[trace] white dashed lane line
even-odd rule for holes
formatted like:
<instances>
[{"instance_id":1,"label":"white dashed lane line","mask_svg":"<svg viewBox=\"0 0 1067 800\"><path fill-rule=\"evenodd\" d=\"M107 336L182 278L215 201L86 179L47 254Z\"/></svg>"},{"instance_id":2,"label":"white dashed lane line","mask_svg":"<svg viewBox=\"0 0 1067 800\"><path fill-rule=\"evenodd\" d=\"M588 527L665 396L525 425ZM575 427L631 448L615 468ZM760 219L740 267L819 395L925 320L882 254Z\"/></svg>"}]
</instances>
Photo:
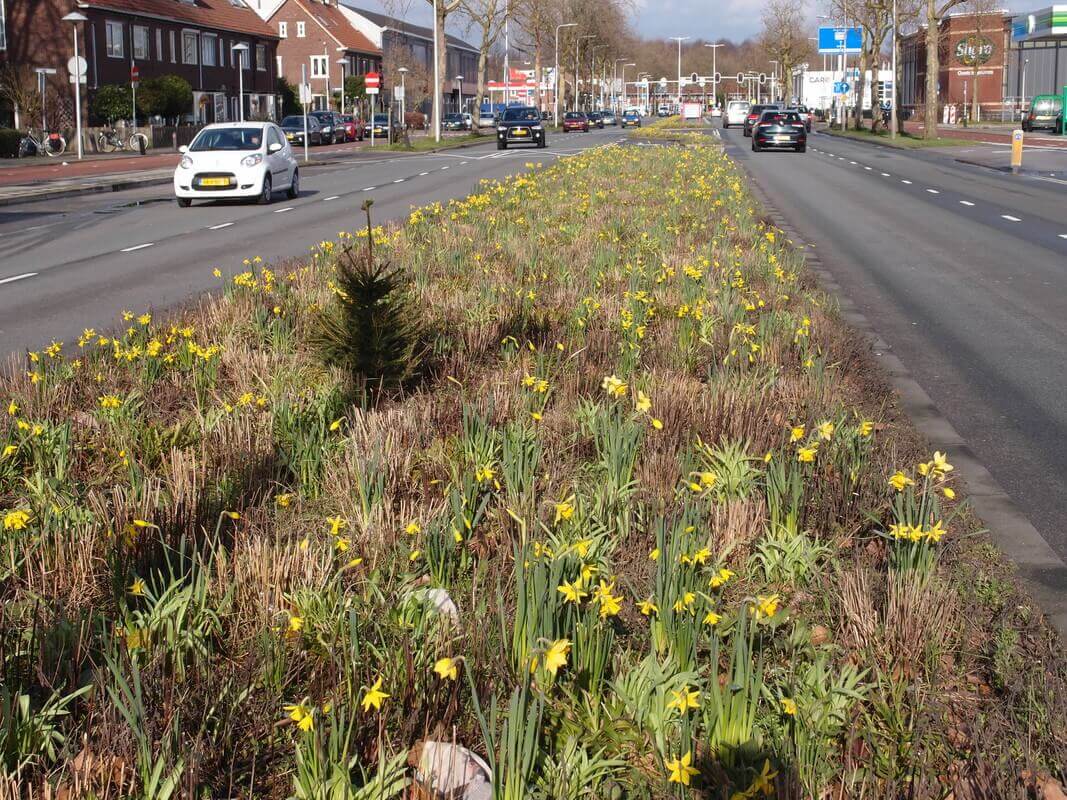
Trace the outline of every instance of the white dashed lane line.
<instances>
[{"instance_id":1,"label":"white dashed lane line","mask_svg":"<svg viewBox=\"0 0 1067 800\"><path fill-rule=\"evenodd\" d=\"M369 187L365 187L362 191L366 192L373 191L378 187L374 186L371 186Z\"/></svg>"},{"instance_id":2,"label":"white dashed lane line","mask_svg":"<svg viewBox=\"0 0 1067 800\"><path fill-rule=\"evenodd\" d=\"M127 253L136 251L150 247L155 244L150 242L126 248L121 249L120 252Z\"/></svg>"},{"instance_id":3,"label":"white dashed lane line","mask_svg":"<svg viewBox=\"0 0 1067 800\"><path fill-rule=\"evenodd\" d=\"M884 172L882 172L881 175L883 177L889 177L891 176L890 173Z\"/></svg>"},{"instance_id":4,"label":"white dashed lane line","mask_svg":"<svg viewBox=\"0 0 1067 800\"><path fill-rule=\"evenodd\" d=\"M324 202L332 201L340 198L340 196L336 195L332 196L331 196L324 198Z\"/></svg>"},{"instance_id":5,"label":"white dashed lane line","mask_svg":"<svg viewBox=\"0 0 1067 800\"><path fill-rule=\"evenodd\" d=\"M430 173L428 172L422 172L418 174L421 177L426 176Z\"/></svg>"},{"instance_id":6,"label":"white dashed lane line","mask_svg":"<svg viewBox=\"0 0 1067 800\"><path fill-rule=\"evenodd\" d=\"M403 182L407 179L401 178L395 180L391 183L395 184L398 184Z\"/></svg>"},{"instance_id":7,"label":"white dashed lane line","mask_svg":"<svg viewBox=\"0 0 1067 800\"><path fill-rule=\"evenodd\" d=\"M1066 240L1067 240L1067 234L1058 234L1059 238Z\"/></svg>"},{"instance_id":8,"label":"white dashed lane line","mask_svg":"<svg viewBox=\"0 0 1067 800\"><path fill-rule=\"evenodd\" d=\"M904 184L911 185L912 183L912 181L904 179L903 179L900 181Z\"/></svg>"},{"instance_id":9,"label":"white dashed lane line","mask_svg":"<svg viewBox=\"0 0 1067 800\"><path fill-rule=\"evenodd\" d=\"M1013 222L1020 222L1022 219L1006 214L1002 214L1001 217L1006 220Z\"/></svg>"},{"instance_id":10,"label":"white dashed lane line","mask_svg":"<svg viewBox=\"0 0 1067 800\"><path fill-rule=\"evenodd\" d=\"M966 206L971 207L975 206L975 203L965 200L959 200L960 204Z\"/></svg>"},{"instance_id":11,"label":"white dashed lane line","mask_svg":"<svg viewBox=\"0 0 1067 800\"><path fill-rule=\"evenodd\" d=\"M928 193L935 194L940 194L939 190L934 189L930 188L925 189Z\"/></svg>"},{"instance_id":12,"label":"white dashed lane line","mask_svg":"<svg viewBox=\"0 0 1067 800\"><path fill-rule=\"evenodd\" d=\"M220 230L234 225L234 222L226 222L208 227L209 230Z\"/></svg>"},{"instance_id":13,"label":"white dashed lane line","mask_svg":"<svg viewBox=\"0 0 1067 800\"><path fill-rule=\"evenodd\" d=\"M278 214L285 213L291 211L295 207L285 207L283 208L274 210L273 213Z\"/></svg>"},{"instance_id":14,"label":"white dashed lane line","mask_svg":"<svg viewBox=\"0 0 1067 800\"><path fill-rule=\"evenodd\" d=\"M19 275L13 276L6 278L0 279L0 284L6 284L33 277L39 273L26 273Z\"/></svg>"}]
</instances>

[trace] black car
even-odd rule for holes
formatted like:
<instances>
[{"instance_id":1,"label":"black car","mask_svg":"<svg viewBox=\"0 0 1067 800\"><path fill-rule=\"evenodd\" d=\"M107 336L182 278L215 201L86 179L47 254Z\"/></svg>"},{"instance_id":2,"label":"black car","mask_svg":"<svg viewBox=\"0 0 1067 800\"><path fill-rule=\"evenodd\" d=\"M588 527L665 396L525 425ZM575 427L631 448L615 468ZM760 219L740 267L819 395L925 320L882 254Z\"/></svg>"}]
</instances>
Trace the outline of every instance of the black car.
<instances>
[{"instance_id":1,"label":"black car","mask_svg":"<svg viewBox=\"0 0 1067 800\"><path fill-rule=\"evenodd\" d=\"M338 114L330 111L314 111L309 113L309 118L313 117L317 119L321 127L321 137L324 144L340 143L346 141L346 134L344 126Z\"/></svg>"},{"instance_id":2,"label":"black car","mask_svg":"<svg viewBox=\"0 0 1067 800\"><path fill-rule=\"evenodd\" d=\"M442 129L450 131L461 131L467 129L466 121L461 113L448 113L442 119Z\"/></svg>"},{"instance_id":3,"label":"black car","mask_svg":"<svg viewBox=\"0 0 1067 800\"><path fill-rule=\"evenodd\" d=\"M763 112L769 110L778 110L782 107L776 104L759 104L751 106L744 122L743 133L745 137L751 136L753 125L760 119Z\"/></svg>"},{"instance_id":4,"label":"black car","mask_svg":"<svg viewBox=\"0 0 1067 800\"><path fill-rule=\"evenodd\" d=\"M280 126L287 139L292 145L303 146L304 142L304 116L294 115L283 118ZM318 119L309 114L307 122L308 145L321 145L325 140Z\"/></svg>"},{"instance_id":5,"label":"black car","mask_svg":"<svg viewBox=\"0 0 1067 800\"><path fill-rule=\"evenodd\" d=\"M497 148L503 150L511 144L527 143L543 149L546 145L546 133L542 123L540 112L534 107L508 107L503 113L497 125Z\"/></svg>"},{"instance_id":6,"label":"black car","mask_svg":"<svg viewBox=\"0 0 1067 800\"><path fill-rule=\"evenodd\" d=\"M807 134L804 121L797 112L778 109L765 110L752 128L752 151L759 152L766 149L787 148L803 153L806 149Z\"/></svg>"},{"instance_id":7,"label":"black car","mask_svg":"<svg viewBox=\"0 0 1067 800\"><path fill-rule=\"evenodd\" d=\"M601 112L591 111L586 114L589 121L590 127L596 127L602 130L605 126L603 116Z\"/></svg>"}]
</instances>

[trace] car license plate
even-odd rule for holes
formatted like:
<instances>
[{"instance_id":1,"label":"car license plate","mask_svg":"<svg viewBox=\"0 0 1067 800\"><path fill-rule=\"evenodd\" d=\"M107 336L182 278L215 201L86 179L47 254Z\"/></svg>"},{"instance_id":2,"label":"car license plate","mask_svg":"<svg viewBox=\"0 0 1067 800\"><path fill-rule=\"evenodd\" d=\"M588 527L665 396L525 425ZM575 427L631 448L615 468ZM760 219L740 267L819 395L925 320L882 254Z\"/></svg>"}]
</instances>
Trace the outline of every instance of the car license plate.
<instances>
[{"instance_id":1,"label":"car license plate","mask_svg":"<svg viewBox=\"0 0 1067 800\"><path fill-rule=\"evenodd\" d=\"M527 135L527 130L524 128L515 128L512 133L516 136L523 136Z\"/></svg>"},{"instance_id":2,"label":"car license plate","mask_svg":"<svg viewBox=\"0 0 1067 800\"><path fill-rule=\"evenodd\" d=\"M790 141L790 137L787 135L778 135L774 137L774 141L777 142L786 143Z\"/></svg>"},{"instance_id":3,"label":"car license plate","mask_svg":"<svg viewBox=\"0 0 1067 800\"><path fill-rule=\"evenodd\" d=\"M288 133L287 132L286 137L289 140L293 140L294 138L294 134L292 133Z\"/></svg>"},{"instance_id":4,"label":"car license plate","mask_svg":"<svg viewBox=\"0 0 1067 800\"><path fill-rule=\"evenodd\" d=\"M204 178L200 181L202 186L228 186L230 182L229 178L219 177L212 178Z\"/></svg>"}]
</instances>

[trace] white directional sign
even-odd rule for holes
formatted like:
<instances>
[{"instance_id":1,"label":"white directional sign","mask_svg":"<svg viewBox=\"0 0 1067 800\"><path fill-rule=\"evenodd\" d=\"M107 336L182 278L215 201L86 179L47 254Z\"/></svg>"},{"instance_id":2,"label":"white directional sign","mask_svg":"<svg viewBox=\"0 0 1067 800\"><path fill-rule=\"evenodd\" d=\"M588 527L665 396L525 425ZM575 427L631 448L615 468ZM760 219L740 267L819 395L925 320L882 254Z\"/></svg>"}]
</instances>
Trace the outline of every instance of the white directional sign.
<instances>
[{"instance_id":1,"label":"white directional sign","mask_svg":"<svg viewBox=\"0 0 1067 800\"><path fill-rule=\"evenodd\" d=\"M67 67L68 71L72 77L76 75L81 78L85 77L87 69L87 60L83 57L79 56L70 58L67 63Z\"/></svg>"},{"instance_id":2,"label":"white directional sign","mask_svg":"<svg viewBox=\"0 0 1067 800\"><path fill-rule=\"evenodd\" d=\"M307 83L302 83L300 86L300 95L299 99L301 104L308 105L312 103L312 92L311 85Z\"/></svg>"}]
</instances>

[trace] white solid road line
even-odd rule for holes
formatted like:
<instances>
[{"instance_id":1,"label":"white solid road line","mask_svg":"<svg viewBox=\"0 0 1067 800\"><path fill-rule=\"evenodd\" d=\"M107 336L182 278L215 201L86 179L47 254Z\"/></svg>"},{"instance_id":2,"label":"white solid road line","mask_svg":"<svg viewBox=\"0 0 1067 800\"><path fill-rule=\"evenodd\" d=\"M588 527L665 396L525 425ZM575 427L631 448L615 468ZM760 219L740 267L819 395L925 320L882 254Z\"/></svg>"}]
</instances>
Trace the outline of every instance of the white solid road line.
<instances>
[{"instance_id":1,"label":"white solid road line","mask_svg":"<svg viewBox=\"0 0 1067 800\"><path fill-rule=\"evenodd\" d=\"M151 242L149 243L142 244L135 246L121 249L120 252L127 253L136 251L150 247L155 244Z\"/></svg>"},{"instance_id":2,"label":"white solid road line","mask_svg":"<svg viewBox=\"0 0 1067 800\"><path fill-rule=\"evenodd\" d=\"M293 207L285 207L283 208L274 210L273 213L278 214L287 212L293 210Z\"/></svg>"},{"instance_id":3,"label":"white solid road line","mask_svg":"<svg viewBox=\"0 0 1067 800\"><path fill-rule=\"evenodd\" d=\"M1006 220L1014 222L1020 222L1021 219L1010 215L1002 214L1001 217Z\"/></svg>"},{"instance_id":4,"label":"white solid road line","mask_svg":"<svg viewBox=\"0 0 1067 800\"><path fill-rule=\"evenodd\" d=\"M966 200L962 200L961 199L960 204L971 207L975 206L975 203Z\"/></svg>"},{"instance_id":5,"label":"white solid road line","mask_svg":"<svg viewBox=\"0 0 1067 800\"><path fill-rule=\"evenodd\" d=\"M236 223L232 222L227 222L212 226L209 226L209 230L219 230L228 227L232 226Z\"/></svg>"},{"instance_id":6,"label":"white solid road line","mask_svg":"<svg viewBox=\"0 0 1067 800\"><path fill-rule=\"evenodd\" d=\"M19 275L10 277L2 279L0 279L0 284L5 284L33 277L39 274L37 273L26 273Z\"/></svg>"}]
</instances>

